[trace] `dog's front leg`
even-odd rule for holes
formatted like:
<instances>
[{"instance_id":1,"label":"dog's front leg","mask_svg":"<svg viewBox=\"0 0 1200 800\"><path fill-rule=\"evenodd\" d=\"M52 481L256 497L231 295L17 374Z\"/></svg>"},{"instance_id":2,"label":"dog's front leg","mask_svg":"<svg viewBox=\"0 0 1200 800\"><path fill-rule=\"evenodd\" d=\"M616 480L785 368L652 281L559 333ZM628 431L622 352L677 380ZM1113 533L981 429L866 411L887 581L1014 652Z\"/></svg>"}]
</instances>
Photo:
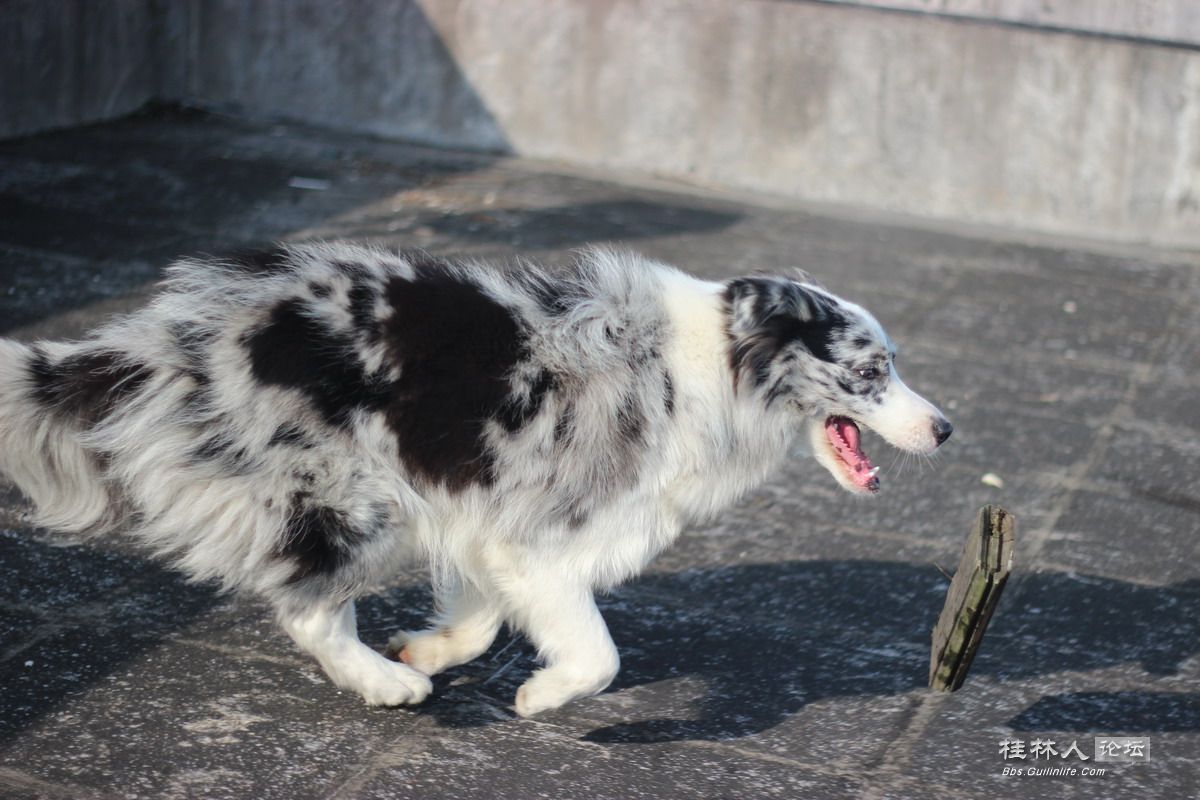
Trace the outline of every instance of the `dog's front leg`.
<instances>
[{"instance_id":1,"label":"dog's front leg","mask_svg":"<svg viewBox=\"0 0 1200 800\"><path fill-rule=\"evenodd\" d=\"M317 605L292 613L280 612L280 619L285 629L302 649L315 657L325 672L337 686L361 694L368 704L387 706L421 703L433 688L428 677L407 665L390 661L361 642L358 637L353 602L347 602L337 606Z\"/></svg>"},{"instance_id":2,"label":"dog's front leg","mask_svg":"<svg viewBox=\"0 0 1200 800\"><path fill-rule=\"evenodd\" d=\"M558 707L574 699L599 693L610 684L619 670L619 656L589 587L549 569L524 569L517 580L509 579L498 583L504 592L511 620L530 637L547 665L533 674L516 693L515 707L518 715L527 716Z\"/></svg>"}]
</instances>

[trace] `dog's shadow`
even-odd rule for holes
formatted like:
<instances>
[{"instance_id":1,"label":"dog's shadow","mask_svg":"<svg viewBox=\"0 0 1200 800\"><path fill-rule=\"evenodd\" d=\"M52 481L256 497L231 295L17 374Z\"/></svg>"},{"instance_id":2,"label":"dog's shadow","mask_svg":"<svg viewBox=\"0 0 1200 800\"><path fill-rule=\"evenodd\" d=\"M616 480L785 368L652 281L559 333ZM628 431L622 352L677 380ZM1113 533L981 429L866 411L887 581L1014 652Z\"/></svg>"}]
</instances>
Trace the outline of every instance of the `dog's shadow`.
<instances>
[{"instance_id":1,"label":"dog's shadow","mask_svg":"<svg viewBox=\"0 0 1200 800\"><path fill-rule=\"evenodd\" d=\"M880 561L834 560L727 566L646 576L601 599L601 607L622 656L622 670L611 691L627 697L578 702L545 716L599 722L584 738L602 743L733 739L769 730L812 703L831 698L895 696L926 685L930 630L943 603L946 581L932 565ZM13 531L0 534L0 675L6 688L0 700L0 742L85 692L98 681L186 629L190 637L223 636L241 648L245 637L257 648L297 655L280 631L273 640L240 633L239 623L273 631L269 610L254 603L233 610L208 588L187 585L181 578L136 557L89 547L54 547ZM1029 573L1004 597L971 673L1001 681L1132 664L1154 675L1170 675L1199 650L1200 580L1158 588L1103 578L1059 573ZM1200 730L1200 699L1193 693L1082 692L1044 696L1008 723L1013 729L1095 730L1112 734ZM434 696L417 710L448 726L486 726L512 717L503 710L535 664L531 648L522 639L504 636L482 658L437 677ZM360 602L360 628L367 643L380 646L392 630L419 627L432 602L427 589L410 575L409 586ZM345 714L362 714L359 699L345 694Z\"/></svg>"},{"instance_id":2,"label":"dog's shadow","mask_svg":"<svg viewBox=\"0 0 1200 800\"><path fill-rule=\"evenodd\" d=\"M771 564L742 565L649 576L616 592L600 604L622 655L622 671L610 691L630 693L620 712L633 718L594 729L583 738L599 743L734 739L768 730L808 705L831 697L883 697L911 691L927 685L930 632L943 603L947 581L930 565L875 561L796 561ZM970 674L1002 681L1133 663L1152 674L1169 675L1198 650L1200 580L1159 589L1116 580L1059 573L1031 573L1001 603ZM1015 729L1094 729L1110 733L1155 730L1200 730L1200 698L1193 694L1141 692L1088 693L1048 696L1009 722ZM490 683L477 689L502 703L533 665L528 649L499 682L490 678L511 661L512 648L499 658L493 653L442 678L442 694L452 700L455 685ZM447 725L488 725L496 717L471 713L437 695L424 709ZM577 704L558 714L593 716Z\"/></svg>"}]
</instances>

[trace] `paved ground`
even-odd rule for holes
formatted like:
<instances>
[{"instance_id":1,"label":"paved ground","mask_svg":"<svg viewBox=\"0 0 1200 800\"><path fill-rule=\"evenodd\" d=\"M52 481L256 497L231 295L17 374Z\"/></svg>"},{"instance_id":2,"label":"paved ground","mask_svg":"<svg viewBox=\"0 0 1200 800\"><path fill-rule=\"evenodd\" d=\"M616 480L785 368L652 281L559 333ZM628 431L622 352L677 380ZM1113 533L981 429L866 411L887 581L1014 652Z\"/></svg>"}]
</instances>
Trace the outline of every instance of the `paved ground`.
<instances>
[{"instance_id":1,"label":"paved ground","mask_svg":"<svg viewBox=\"0 0 1200 800\"><path fill-rule=\"evenodd\" d=\"M10 489L0 499L0 795L5 797L460 798L812 797L1185 797L1200 785L1200 570L1196 540L1200 527L1200 261L1183 255L998 241L823 217L767 203L571 175L540 165L435 151L293 127L260 127L189 114L162 113L0 144L0 334L24 339L76 335L101 318L142 304L162 266L178 254L222 250L288 236L371 238L443 253L560 258L584 242L619 241L708 276L799 264L874 310L902 346L905 377L949 411L958 430L935 465L895 462L876 439L871 450L886 469L882 497L856 502L811 462L798 460L716 524L692 530L644 576L602 602L625 666L612 690L533 721L516 719L509 708L515 689L534 666L528 646L504 636L484 658L436 680L436 695L418 710L374 710L335 690L274 626L264 606L190 585L114 541L63 544L22 522L22 502ZM967 685L953 696L925 691L929 636L947 585L936 565L952 568L974 510L997 501L1020 516L1017 570ZM1145 762L1111 766L1104 777L1006 777L999 746L1007 738L1077 741L1089 761L1053 759L1054 766L1094 767L1094 735L1149 736ZM372 645L421 620L431 602L418 572L360 606L362 634ZM319 190L289 187L293 178L316 179Z\"/></svg>"}]
</instances>

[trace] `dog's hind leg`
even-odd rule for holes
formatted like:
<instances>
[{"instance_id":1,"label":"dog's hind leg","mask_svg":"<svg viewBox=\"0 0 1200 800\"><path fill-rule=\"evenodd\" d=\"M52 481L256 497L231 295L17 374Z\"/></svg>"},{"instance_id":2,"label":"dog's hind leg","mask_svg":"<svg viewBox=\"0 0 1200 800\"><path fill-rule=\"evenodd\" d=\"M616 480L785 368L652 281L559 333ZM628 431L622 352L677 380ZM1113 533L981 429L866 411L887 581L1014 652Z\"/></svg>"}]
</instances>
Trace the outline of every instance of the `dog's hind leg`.
<instances>
[{"instance_id":1,"label":"dog's hind leg","mask_svg":"<svg viewBox=\"0 0 1200 800\"><path fill-rule=\"evenodd\" d=\"M459 583L438 598L439 613L433 618L429 629L422 631L400 631L389 640L388 652L423 673L432 676L450 667L470 661L484 653L495 639L501 623L501 616L493 601L471 585Z\"/></svg>"},{"instance_id":2,"label":"dog's hind leg","mask_svg":"<svg viewBox=\"0 0 1200 800\"><path fill-rule=\"evenodd\" d=\"M353 601L337 605L316 605L299 612L281 614L281 621L286 631L302 649L314 656L331 680L339 687L360 693L369 705L390 706L421 703L433 688L428 677L410 666L389 660L362 643L358 638Z\"/></svg>"},{"instance_id":3,"label":"dog's hind leg","mask_svg":"<svg viewBox=\"0 0 1200 800\"><path fill-rule=\"evenodd\" d=\"M535 557L522 559L513 569L505 569L505 580L497 584L502 591L509 619L529 636L548 665L533 674L518 690L514 709L523 717L558 707L574 699L598 693L609 685L619 670L619 655L595 602L590 586L564 568L543 561Z\"/></svg>"}]
</instances>

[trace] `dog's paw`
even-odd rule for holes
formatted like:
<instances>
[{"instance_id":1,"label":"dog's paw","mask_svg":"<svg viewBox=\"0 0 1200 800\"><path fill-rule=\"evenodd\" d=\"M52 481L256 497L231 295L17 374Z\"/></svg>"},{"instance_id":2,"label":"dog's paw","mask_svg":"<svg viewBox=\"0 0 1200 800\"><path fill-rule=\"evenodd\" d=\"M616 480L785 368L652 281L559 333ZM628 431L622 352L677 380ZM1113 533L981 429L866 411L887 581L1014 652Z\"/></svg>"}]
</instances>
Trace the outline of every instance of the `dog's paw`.
<instances>
[{"instance_id":1,"label":"dog's paw","mask_svg":"<svg viewBox=\"0 0 1200 800\"><path fill-rule=\"evenodd\" d=\"M371 666L352 678L352 685L347 687L358 691L370 706L383 706L415 705L423 702L432 690L432 684L428 676L405 664L392 662L380 658L378 662L373 662Z\"/></svg>"},{"instance_id":2,"label":"dog's paw","mask_svg":"<svg viewBox=\"0 0 1200 800\"><path fill-rule=\"evenodd\" d=\"M402 631L395 634L389 641L386 652L389 658L404 663L427 676L433 676L460 662L456 660L458 654L452 631L444 629L421 631Z\"/></svg>"},{"instance_id":3,"label":"dog's paw","mask_svg":"<svg viewBox=\"0 0 1200 800\"><path fill-rule=\"evenodd\" d=\"M603 690L612 680L614 674L609 674L587 677L565 671L548 668L536 672L517 691L515 701L515 710L518 715L526 717L557 708L575 699L593 695Z\"/></svg>"},{"instance_id":4,"label":"dog's paw","mask_svg":"<svg viewBox=\"0 0 1200 800\"><path fill-rule=\"evenodd\" d=\"M387 657L404 663L428 676L433 676L451 667L470 661L485 651L492 641L494 633L454 628L436 628L422 631L402 631L395 634L389 641L386 651Z\"/></svg>"}]
</instances>

